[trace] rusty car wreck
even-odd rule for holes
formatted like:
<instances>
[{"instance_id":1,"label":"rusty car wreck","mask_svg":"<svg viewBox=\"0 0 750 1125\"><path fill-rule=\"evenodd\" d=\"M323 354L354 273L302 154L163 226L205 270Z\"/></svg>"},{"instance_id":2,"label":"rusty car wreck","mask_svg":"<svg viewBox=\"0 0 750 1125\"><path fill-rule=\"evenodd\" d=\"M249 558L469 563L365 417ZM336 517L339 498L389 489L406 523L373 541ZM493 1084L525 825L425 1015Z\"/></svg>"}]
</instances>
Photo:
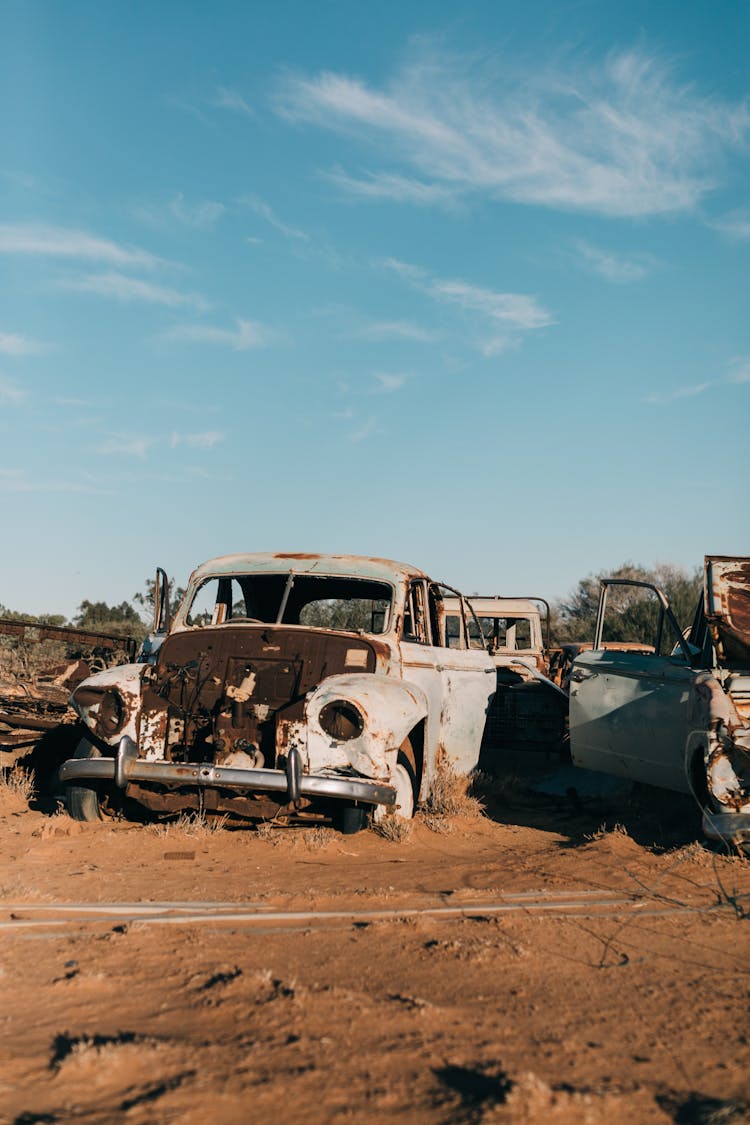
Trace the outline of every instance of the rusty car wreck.
<instances>
[{"instance_id":1,"label":"rusty car wreck","mask_svg":"<svg viewBox=\"0 0 750 1125\"><path fill-rule=\"evenodd\" d=\"M663 591L649 584L618 579L602 580L594 649L580 653L573 664L570 689L570 733L572 757L574 764L693 795L701 806L704 833L750 853L750 557L706 556L704 568L704 587L691 627L681 631ZM629 651L606 648L607 596L616 586L648 591L655 604L653 646Z\"/></svg>"},{"instance_id":2,"label":"rusty car wreck","mask_svg":"<svg viewBox=\"0 0 750 1125\"><path fill-rule=\"evenodd\" d=\"M488 653L469 644L476 622L465 598L412 567L386 560L349 556L290 554L243 554L214 559L195 570L172 625L167 625L153 663L132 663L91 676L77 687L71 699L85 728L75 755L60 767L71 816L92 820L132 799L154 813L193 809L264 819L282 814L331 817L342 831L357 831L371 813L381 818L388 809L408 818L427 795L441 767L466 775L477 765L487 709L494 690L495 666ZM457 637L447 638L444 598L456 597L460 622Z\"/></svg>"}]
</instances>

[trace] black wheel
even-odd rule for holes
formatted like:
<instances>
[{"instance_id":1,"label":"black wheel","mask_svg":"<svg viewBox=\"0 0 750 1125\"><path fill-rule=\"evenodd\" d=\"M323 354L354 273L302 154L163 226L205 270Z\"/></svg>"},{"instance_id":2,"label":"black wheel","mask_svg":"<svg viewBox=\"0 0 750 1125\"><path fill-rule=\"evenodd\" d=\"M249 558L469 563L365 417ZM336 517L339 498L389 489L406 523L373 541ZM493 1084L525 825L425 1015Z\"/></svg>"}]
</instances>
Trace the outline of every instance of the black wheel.
<instances>
[{"instance_id":1,"label":"black wheel","mask_svg":"<svg viewBox=\"0 0 750 1125\"><path fill-rule=\"evenodd\" d=\"M366 808L352 804L343 804L335 810L333 819L334 827L341 833L345 835L352 835L357 833L367 826L368 812Z\"/></svg>"},{"instance_id":2,"label":"black wheel","mask_svg":"<svg viewBox=\"0 0 750 1125\"><path fill-rule=\"evenodd\" d=\"M102 814L98 792L94 784L80 784L66 786L66 802L68 813L74 820L83 821L96 821L102 819ZM80 741L73 756L76 759L87 759L101 757L100 751L85 735Z\"/></svg>"}]
</instances>

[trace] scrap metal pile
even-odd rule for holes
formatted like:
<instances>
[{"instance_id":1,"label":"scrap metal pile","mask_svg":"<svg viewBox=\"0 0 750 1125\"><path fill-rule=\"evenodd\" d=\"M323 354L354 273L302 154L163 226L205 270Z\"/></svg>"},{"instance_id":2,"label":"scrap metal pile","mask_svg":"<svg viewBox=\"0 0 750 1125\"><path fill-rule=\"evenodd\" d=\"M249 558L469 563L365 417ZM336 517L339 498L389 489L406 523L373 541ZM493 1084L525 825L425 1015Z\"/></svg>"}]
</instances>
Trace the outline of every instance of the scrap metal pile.
<instances>
[{"instance_id":1,"label":"scrap metal pile","mask_svg":"<svg viewBox=\"0 0 750 1125\"><path fill-rule=\"evenodd\" d=\"M0 751L9 751L30 745L44 732L56 729L60 724L75 721L76 716L68 701L72 690L92 673L135 659L136 643L132 638L74 628L13 619L0 619Z\"/></svg>"}]
</instances>

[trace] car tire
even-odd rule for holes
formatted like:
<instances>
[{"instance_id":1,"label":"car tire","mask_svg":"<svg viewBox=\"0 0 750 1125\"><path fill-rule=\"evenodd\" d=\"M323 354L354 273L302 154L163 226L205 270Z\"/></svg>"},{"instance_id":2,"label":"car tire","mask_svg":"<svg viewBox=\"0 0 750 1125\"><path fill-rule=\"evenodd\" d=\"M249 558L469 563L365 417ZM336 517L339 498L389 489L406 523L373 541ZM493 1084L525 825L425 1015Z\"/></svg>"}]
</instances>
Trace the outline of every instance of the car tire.
<instances>
[{"instance_id":1,"label":"car tire","mask_svg":"<svg viewBox=\"0 0 750 1125\"><path fill-rule=\"evenodd\" d=\"M90 822L103 819L97 787L93 784L66 785L66 806L69 814L73 820ZM76 759L88 759L101 757L100 751L85 735L80 741L73 756Z\"/></svg>"},{"instance_id":2,"label":"car tire","mask_svg":"<svg viewBox=\"0 0 750 1125\"><path fill-rule=\"evenodd\" d=\"M366 808L353 804L345 804L336 809L333 819L334 826L342 835L355 835L367 825L368 815Z\"/></svg>"},{"instance_id":3,"label":"car tire","mask_svg":"<svg viewBox=\"0 0 750 1125\"><path fill-rule=\"evenodd\" d=\"M406 738L403 742L398 754L396 763L391 774L391 782L396 789L396 805L388 807L381 805L376 806L373 817L376 823L382 821L385 816L391 815L407 820L412 818L416 809L418 789L414 756L410 740Z\"/></svg>"}]
</instances>

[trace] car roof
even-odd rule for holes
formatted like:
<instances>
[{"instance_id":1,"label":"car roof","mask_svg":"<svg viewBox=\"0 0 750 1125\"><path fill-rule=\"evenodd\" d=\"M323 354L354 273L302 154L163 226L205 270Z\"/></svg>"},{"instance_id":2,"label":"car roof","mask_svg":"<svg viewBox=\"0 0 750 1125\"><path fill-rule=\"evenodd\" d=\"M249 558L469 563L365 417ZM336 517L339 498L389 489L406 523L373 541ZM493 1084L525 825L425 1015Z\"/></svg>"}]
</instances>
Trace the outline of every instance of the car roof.
<instances>
[{"instance_id":1,"label":"car roof","mask_svg":"<svg viewBox=\"0 0 750 1125\"><path fill-rule=\"evenodd\" d=\"M505 598L500 596L482 595L468 595L468 600L477 615L505 617L540 615L540 607L533 600L522 598ZM453 599L445 598L446 607L450 609Z\"/></svg>"},{"instance_id":2,"label":"car roof","mask_svg":"<svg viewBox=\"0 0 750 1125\"><path fill-rule=\"evenodd\" d=\"M191 576L191 581L200 581L208 577L232 574L277 573L314 574L356 578L387 582L396 585L413 577L426 578L425 573L410 565L386 559L362 556L282 552L271 553L257 552L232 554L212 559L197 567Z\"/></svg>"}]
</instances>

